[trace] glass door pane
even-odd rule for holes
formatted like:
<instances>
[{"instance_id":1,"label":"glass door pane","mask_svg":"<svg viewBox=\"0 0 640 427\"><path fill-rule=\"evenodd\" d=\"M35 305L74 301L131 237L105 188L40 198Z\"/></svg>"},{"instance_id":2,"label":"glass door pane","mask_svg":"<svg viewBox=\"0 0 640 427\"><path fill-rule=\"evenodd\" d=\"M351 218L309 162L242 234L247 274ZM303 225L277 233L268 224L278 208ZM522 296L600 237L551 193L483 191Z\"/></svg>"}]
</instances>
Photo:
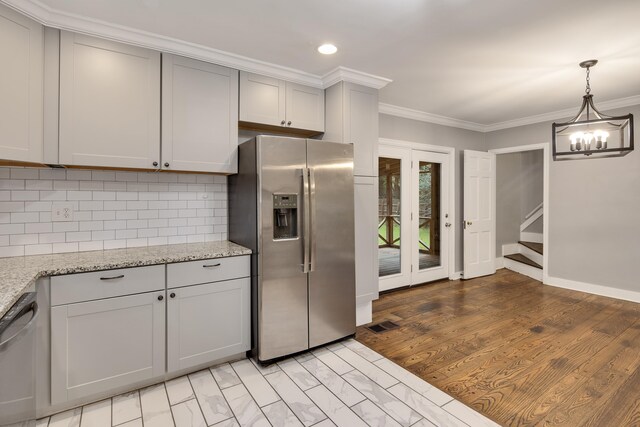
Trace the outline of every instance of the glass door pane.
<instances>
[{"instance_id":1,"label":"glass door pane","mask_svg":"<svg viewBox=\"0 0 640 427\"><path fill-rule=\"evenodd\" d=\"M379 218L378 234L379 252L379 276L382 277L401 273L401 184L401 159L379 157L379 198L378 202Z\"/></svg>"},{"instance_id":2,"label":"glass door pane","mask_svg":"<svg viewBox=\"0 0 640 427\"><path fill-rule=\"evenodd\" d=\"M441 266L440 245L440 233L441 167L440 163L435 163L423 161L419 161L418 178L418 220L414 222L418 229L417 247L413 249L418 251L418 261L419 270L428 269Z\"/></svg>"}]
</instances>

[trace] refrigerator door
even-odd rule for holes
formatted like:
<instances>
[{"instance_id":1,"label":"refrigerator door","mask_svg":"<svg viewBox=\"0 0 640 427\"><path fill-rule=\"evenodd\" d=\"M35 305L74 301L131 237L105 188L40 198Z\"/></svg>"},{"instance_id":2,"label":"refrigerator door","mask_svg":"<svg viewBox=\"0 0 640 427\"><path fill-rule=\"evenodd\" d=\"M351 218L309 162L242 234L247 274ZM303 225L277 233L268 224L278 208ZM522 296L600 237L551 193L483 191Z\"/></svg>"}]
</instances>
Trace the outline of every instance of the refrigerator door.
<instances>
[{"instance_id":1,"label":"refrigerator door","mask_svg":"<svg viewBox=\"0 0 640 427\"><path fill-rule=\"evenodd\" d=\"M302 226L304 206L303 173L306 169L306 145L304 139L266 136L259 136L256 141L259 194L258 208L259 214L258 297L257 307L258 325L258 360L265 361L308 349L307 273L303 272L304 243ZM293 221L295 221L295 235L288 234ZM290 216L291 205L296 205L295 217Z\"/></svg>"},{"instance_id":2,"label":"refrigerator door","mask_svg":"<svg viewBox=\"0 0 640 427\"><path fill-rule=\"evenodd\" d=\"M352 144L341 144L315 140L307 140L307 162L310 172L310 263L309 284L309 347L315 347L355 333L356 326L355 301L354 205L353 150Z\"/></svg>"}]
</instances>

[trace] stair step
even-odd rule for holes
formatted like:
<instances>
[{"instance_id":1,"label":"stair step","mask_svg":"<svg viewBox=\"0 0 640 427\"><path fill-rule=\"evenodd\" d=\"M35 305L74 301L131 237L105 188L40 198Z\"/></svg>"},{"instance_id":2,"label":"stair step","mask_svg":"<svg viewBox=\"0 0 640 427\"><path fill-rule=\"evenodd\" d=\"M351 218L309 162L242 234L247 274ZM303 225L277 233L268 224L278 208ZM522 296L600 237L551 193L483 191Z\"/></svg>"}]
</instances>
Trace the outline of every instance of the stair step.
<instances>
[{"instance_id":1,"label":"stair step","mask_svg":"<svg viewBox=\"0 0 640 427\"><path fill-rule=\"evenodd\" d=\"M517 254L513 254L505 255L504 257L530 266L535 268L542 269L542 266L522 254L516 253Z\"/></svg>"},{"instance_id":2,"label":"stair step","mask_svg":"<svg viewBox=\"0 0 640 427\"><path fill-rule=\"evenodd\" d=\"M519 241L518 243L542 255L543 253L543 244L541 243L532 242L524 241Z\"/></svg>"}]
</instances>

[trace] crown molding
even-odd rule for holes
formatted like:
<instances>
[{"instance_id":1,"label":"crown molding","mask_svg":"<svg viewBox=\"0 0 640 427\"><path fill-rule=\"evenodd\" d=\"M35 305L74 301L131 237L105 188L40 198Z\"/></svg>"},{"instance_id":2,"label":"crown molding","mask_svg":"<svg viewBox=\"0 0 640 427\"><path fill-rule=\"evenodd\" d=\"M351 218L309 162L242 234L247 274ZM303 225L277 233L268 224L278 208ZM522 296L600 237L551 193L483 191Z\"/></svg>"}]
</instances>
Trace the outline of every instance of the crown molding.
<instances>
[{"instance_id":1,"label":"crown molding","mask_svg":"<svg viewBox=\"0 0 640 427\"><path fill-rule=\"evenodd\" d=\"M578 107L561 110L490 124L481 124L457 119L425 112L383 103L379 103L379 113L447 126L470 130L484 133L545 122L549 122L573 116L577 112ZM600 102L596 102L599 110L604 111L633 106L640 105L640 95Z\"/></svg>"},{"instance_id":2,"label":"crown molding","mask_svg":"<svg viewBox=\"0 0 640 427\"><path fill-rule=\"evenodd\" d=\"M383 103L379 103L379 113L410 119L446 126L481 132L486 132L485 129L486 125L481 124L448 117L394 105Z\"/></svg>"},{"instance_id":3,"label":"crown molding","mask_svg":"<svg viewBox=\"0 0 640 427\"><path fill-rule=\"evenodd\" d=\"M340 66L322 76L323 87L327 88L341 81L345 81L373 88L380 89L393 81L393 80Z\"/></svg>"},{"instance_id":4,"label":"crown molding","mask_svg":"<svg viewBox=\"0 0 640 427\"><path fill-rule=\"evenodd\" d=\"M385 86L392 80L343 67L338 67L325 75L321 76L267 62L189 42L99 20L57 10L37 0L0 0L0 2L17 11L28 16L46 26L102 38L169 53L180 55L221 65L240 70L259 74L318 88L325 88L341 80L347 81L378 89Z\"/></svg>"}]
</instances>

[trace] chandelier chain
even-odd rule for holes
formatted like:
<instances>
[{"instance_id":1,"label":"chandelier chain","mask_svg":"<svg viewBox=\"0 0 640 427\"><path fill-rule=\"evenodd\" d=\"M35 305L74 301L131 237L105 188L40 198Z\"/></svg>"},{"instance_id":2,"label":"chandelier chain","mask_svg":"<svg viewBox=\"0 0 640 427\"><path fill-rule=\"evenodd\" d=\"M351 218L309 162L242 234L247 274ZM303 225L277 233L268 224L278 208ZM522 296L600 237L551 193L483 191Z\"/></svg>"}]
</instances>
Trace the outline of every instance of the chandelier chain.
<instances>
[{"instance_id":1,"label":"chandelier chain","mask_svg":"<svg viewBox=\"0 0 640 427\"><path fill-rule=\"evenodd\" d=\"M586 67L586 87L585 91L587 95L589 95L591 91L590 82L590 67Z\"/></svg>"}]
</instances>

